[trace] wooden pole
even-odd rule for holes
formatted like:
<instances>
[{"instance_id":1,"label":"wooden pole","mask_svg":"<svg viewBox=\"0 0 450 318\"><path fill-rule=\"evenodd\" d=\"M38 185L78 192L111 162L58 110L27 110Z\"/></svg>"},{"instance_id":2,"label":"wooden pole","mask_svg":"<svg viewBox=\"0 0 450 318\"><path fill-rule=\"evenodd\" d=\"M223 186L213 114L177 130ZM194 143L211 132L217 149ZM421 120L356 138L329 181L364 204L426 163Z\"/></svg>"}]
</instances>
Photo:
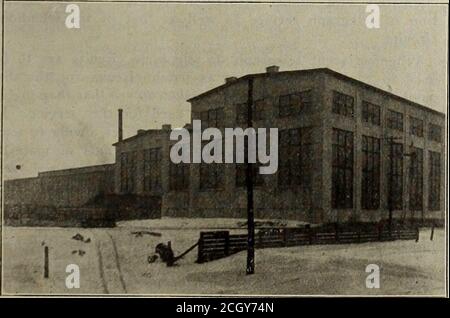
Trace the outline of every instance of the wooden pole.
<instances>
[{"instance_id":1,"label":"wooden pole","mask_svg":"<svg viewBox=\"0 0 450 318\"><path fill-rule=\"evenodd\" d=\"M433 241L434 233L434 231L435 225L433 221L431 231L430 240Z\"/></svg>"},{"instance_id":2,"label":"wooden pole","mask_svg":"<svg viewBox=\"0 0 450 318\"><path fill-rule=\"evenodd\" d=\"M246 149L245 153L246 163L246 178L247 200L247 225L248 229L247 250L247 259L246 274L249 275L254 273L255 268L254 251L255 248L254 239L255 234L254 223L253 180L253 172L252 165L249 161L248 151L249 149L249 137L247 137ZM253 78L250 78L248 82L247 119L247 127L250 128L252 127L253 83Z\"/></svg>"},{"instance_id":3,"label":"wooden pole","mask_svg":"<svg viewBox=\"0 0 450 318\"><path fill-rule=\"evenodd\" d=\"M49 276L49 251L48 246L45 246L44 249L44 278L48 278Z\"/></svg>"}]
</instances>

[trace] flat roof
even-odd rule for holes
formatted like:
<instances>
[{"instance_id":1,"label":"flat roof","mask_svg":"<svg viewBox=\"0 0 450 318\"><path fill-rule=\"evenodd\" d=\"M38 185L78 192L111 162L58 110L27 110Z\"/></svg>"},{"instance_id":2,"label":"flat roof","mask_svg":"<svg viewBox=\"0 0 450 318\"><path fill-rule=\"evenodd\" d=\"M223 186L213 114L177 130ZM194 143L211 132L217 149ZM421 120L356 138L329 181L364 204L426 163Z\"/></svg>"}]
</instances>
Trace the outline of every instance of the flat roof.
<instances>
[{"instance_id":1,"label":"flat roof","mask_svg":"<svg viewBox=\"0 0 450 318\"><path fill-rule=\"evenodd\" d=\"M163 129L149 129L139 133L138 133L127 138L125 138L112 144L114 146L115 146L122 143L131 141L138 138L138 137L142 137L148 135L149 135L163 131Z\"/></svg>"},{"instance_id":2,"label":"flat roof","mask_svg":"<svg viewBox=\"0 0 450 318\"><path fill-rule=\"evenodd\" d=\"M272 73L263 72L263 73L248 74L238 78L236 80L229 83L225 83L193 97L187 100L187 102L191 102L211 94L229 86L236 84L238 82L252 78L267 77L273 77L279 75L288 74L292 74L303 75L317 73L322 73L330 75L342 80L347 81L362 87L369 89L396 100L407 103L411 105L431 112L441 116L445 117L445 114L424 105L415 102L400 96L384 90L356 79L335 71L328 68L316 68L312 69L283 71Z\"/></svg>"},{"instance_id":3,"label":"flat roof","mask_svg":"<svg viewBox=\"0 0 450 318\"><path fill-rule=\"evenodd\" d=\"M106 170L110 169L114 167L115 163L109 163L107 164L103 164L88 166L79 167L63 169L51 170L39 172L37 176L31 177L25 177L21 178L9 179L5 180L5 182L16 181L18 182L23 181L35 179L39 179L40 177L59 176L64 176L68 175L77 174L97 172L108 171Z\"/></svg>"}]
</instances>

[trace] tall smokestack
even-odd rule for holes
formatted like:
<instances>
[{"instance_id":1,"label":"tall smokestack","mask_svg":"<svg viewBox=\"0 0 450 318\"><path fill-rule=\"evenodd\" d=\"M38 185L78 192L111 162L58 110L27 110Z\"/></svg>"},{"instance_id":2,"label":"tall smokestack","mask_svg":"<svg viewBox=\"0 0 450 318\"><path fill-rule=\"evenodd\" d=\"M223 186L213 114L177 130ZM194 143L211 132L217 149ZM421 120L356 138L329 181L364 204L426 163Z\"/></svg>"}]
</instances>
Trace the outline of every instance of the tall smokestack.
<instances>
[{"instance_id":1,"label":"tall smokestack","mask_svg":"<svg viewBox=\"0 0 450 318\"><path fill-rule=\"evenodd\" d=\"M122 109L118 109L118 140L119 142L123 140L123 111Z\"/></svg>"}]
</instances>

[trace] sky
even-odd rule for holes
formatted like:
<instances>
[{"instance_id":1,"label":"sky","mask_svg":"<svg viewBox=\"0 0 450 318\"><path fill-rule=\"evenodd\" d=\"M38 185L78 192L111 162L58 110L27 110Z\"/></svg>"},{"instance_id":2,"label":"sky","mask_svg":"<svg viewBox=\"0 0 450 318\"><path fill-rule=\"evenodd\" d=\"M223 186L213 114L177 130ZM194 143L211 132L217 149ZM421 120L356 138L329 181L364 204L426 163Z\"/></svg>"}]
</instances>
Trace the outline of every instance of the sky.
<instances>
[{"instance_id":1,"label":"sky","mask_svg":"<svg viewBox=\"0 0 450 318\"><path fill-rule=\"evenodd\" d=\"M280 71L326 67L446 113L447 103L447 7L443 5L380 5L380 29L367 29L365 5L233 4L80 3L80 29L68 29L65 25L65 3L23 3L5 2L3 127L4 145L4 179L34 176L41 171L115 162L113 144L117 139L117 108L124 109L124 137L133 136L138 129L158 128L167 122L178 128L190 120L190 107L186 100L223 83L226 77L264 72L266 65L280 65Z\"/></svg>"}]
</instances>

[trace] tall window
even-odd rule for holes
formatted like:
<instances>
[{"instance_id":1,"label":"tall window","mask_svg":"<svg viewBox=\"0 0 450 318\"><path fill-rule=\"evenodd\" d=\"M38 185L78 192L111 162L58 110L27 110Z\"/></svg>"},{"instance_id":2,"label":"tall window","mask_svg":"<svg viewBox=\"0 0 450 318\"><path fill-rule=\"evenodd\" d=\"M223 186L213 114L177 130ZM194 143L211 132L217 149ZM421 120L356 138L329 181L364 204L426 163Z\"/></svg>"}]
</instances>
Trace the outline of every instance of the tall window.
<instances>
[{"instance_id":1,"label":"tall window","mask_svg":"<svg viewBox=\"0 0 450 318\"><path fill-rule=\"evenodd\" d=\"M411 116L410 119L410 132L411 134L419 137L423 137L423 120Z\"/></svg>"},{"instance_id":2,"label":"tall window","mask_svg":"<svg viewBox=\"0 0 450 318\"><path fill-rule=\"evenodd\" d=\"M162 187L161 184L161 148L154 148L150 149L144 149L144 192L160 191Z\"/></svg>"},{"instance_id":3,"label":"tall window","mask_svg":"<svg viewBox=\"0 0 450 318\"><path fill-rule=\"evenodd\" d=\"M430 166L429 175L429 210L434 211L440 210L440 199L441 177L441 160L440 153L431 151L429 151L429 168Z\"/></svg>"},{"instance_id":4,"label":"tall window","mask_svg":"<svg viewBox=\"0 0 450 318\"><path fill-rule=\"evenodd\" d=\"M373 210L379 208L380 194L380 139L366 136L362 136L362 152L363 156L362 171L362 188L361 205L363 209Z\"/></svg>"},{"instance_id":5,"label":"tall window","mask_svg":"<svg viewBox=\"0 0 450 318\"><path fill-rule=\"evenodd\" d=\"M333 91L333 111L334 113L350 117L353 117L354 111L354 98L351 96L335 91Z\"/></svg>"},{"instance_id":6,"label":"tall window","mask_svg":"<svg viewBox=\"0 0 450 318\"><path fill-rule=\"evenodd\" d=\"M333 128L333 133L332 154L333 152L332 173L332 208L353 208L353 132Z\"/></svg>"},{"instance_id":7,"label":"tall window","mask_svg":"<svg viewBox=\"0 0 450 318\"><path fill-rule=\"evenodd\" d=\"M189 184L189 165L185 163L180 163L176 164L172 162L170 162L169 169L170 177L169 186L170 190L175 191L185 190L188 188Z\"/></svg>"},{"instance_id":8,"label":"tall window","mask_svg":"<svg viewBox=\"0 0 450 318\"><path fill-rule=\"evenodd\" d=\"M387 127L395 130L403 131L403 114L392 110L388 110L387 115Z\"/></svg>"},{"instance_id":9,"label":"tall window","mask_svg":"<svg viewBox=\"0 0 450 318\"><path fill-rule=\"evenodd\" d=\"M403 208L403 144L397 143L392 143L387 146L393 148L388 148L389 160L390 164L388 172L388 177L389 183L388 188L389 190L388 197L389 204L393 210L398 210Z\"/></svg>"},{"instance_id":10,"label":"tall window","mask_svg":"<svg viewBox=\"0 0 450 318\"><path fill-rule=\"evenodd\" d=\"M136 159L136 152L125 152L120 154L121 166L121 193L133 193L135 189Z\"/></svg>"},{"instance_id":11,"label":"tall window","mask_svg":"<svg viewBox=\"0 0 450 318\"><path fill-rule=\"evenodd\" d=\"M292 116L300 113L304 109L310 108L312 101L312 90L307 90L301 92L279 96L279 116L282 117Z\"/></svg>"},{"instance_id":12,"label":"tall window","mask_svg":"<svg viewBox=\"0 0 450 318\"><path fill-rule=\"evenodd\" d=\"M429 127L428 139L431 140L438 142L441 142L442 140L442 130L441 126L435 124L431 124L430 122Z\"/></svg>"},{"instance_id":13,"label":"tall window","mask_svg":"<svg viewBox=\"0 0 450 318\"><path fill-rule=\"evenodd\" d=\"M362 121L365 122L375 125L380 125L380 106L370 103L366 101L363 101L362 106Z\"/></svg>"},{"instance_id":14,"label":"tall window","mask_svg":"<svg viewBox=\"0 0 450 318\"><path fill-rule=\"evenodd\" d=\"M410 174L410 210L416 211L423 209L423 150L419 148L412 147L411 155Z\"/></svg>"},{"instance_id":15,"label":"tall window","mask_svg":"<svg viewBox=\"0 0 450 318\"><path fill-rule=\"evenodd\" d=\"M253 102L253 115L252 117L254 121L263 120L268 116L266 116L267 108L266 109L267 100L265 99L259 99ZM236 105L236 122L242 126L246 126L247 124L248 112L247 103L241 103Z\"/></svg>"},{"instance_id":16,"label":"tall window","mask_svg":"<svg viewBox=\"0 0 450 318\"><path fill-rule=\"evenodd\" d=\"M224 109L222 108L219 108L215 109L211 109L207 111L200 112L200 118L202 122L202 129L208 128L211 127L221 127L223 126L224 118Z\"/></svg>"},{"instance_id":17,"label":"tall window","mask_svg":"<svg viewBox=\"0 0 450 318\"><path fill-rule=\"evenodd\" d=\"M300 128L281 130L279 136L279 156L278 179L278 184L283 187L300 186L307 188L311 188L311 174L313 159L311 127Z\"/></svg>"},{"instance_id":18,"label":"tall window","mask_svg":"<svg viewBox=\"0 0 450 318\"><path fill-rule=\"evenodd\" d=\"M208 163L200 163L200 190L215 189L220 189L223 183L224 165L222 164L212 163L206 164Z\"/></svg>"}]
</instances>

